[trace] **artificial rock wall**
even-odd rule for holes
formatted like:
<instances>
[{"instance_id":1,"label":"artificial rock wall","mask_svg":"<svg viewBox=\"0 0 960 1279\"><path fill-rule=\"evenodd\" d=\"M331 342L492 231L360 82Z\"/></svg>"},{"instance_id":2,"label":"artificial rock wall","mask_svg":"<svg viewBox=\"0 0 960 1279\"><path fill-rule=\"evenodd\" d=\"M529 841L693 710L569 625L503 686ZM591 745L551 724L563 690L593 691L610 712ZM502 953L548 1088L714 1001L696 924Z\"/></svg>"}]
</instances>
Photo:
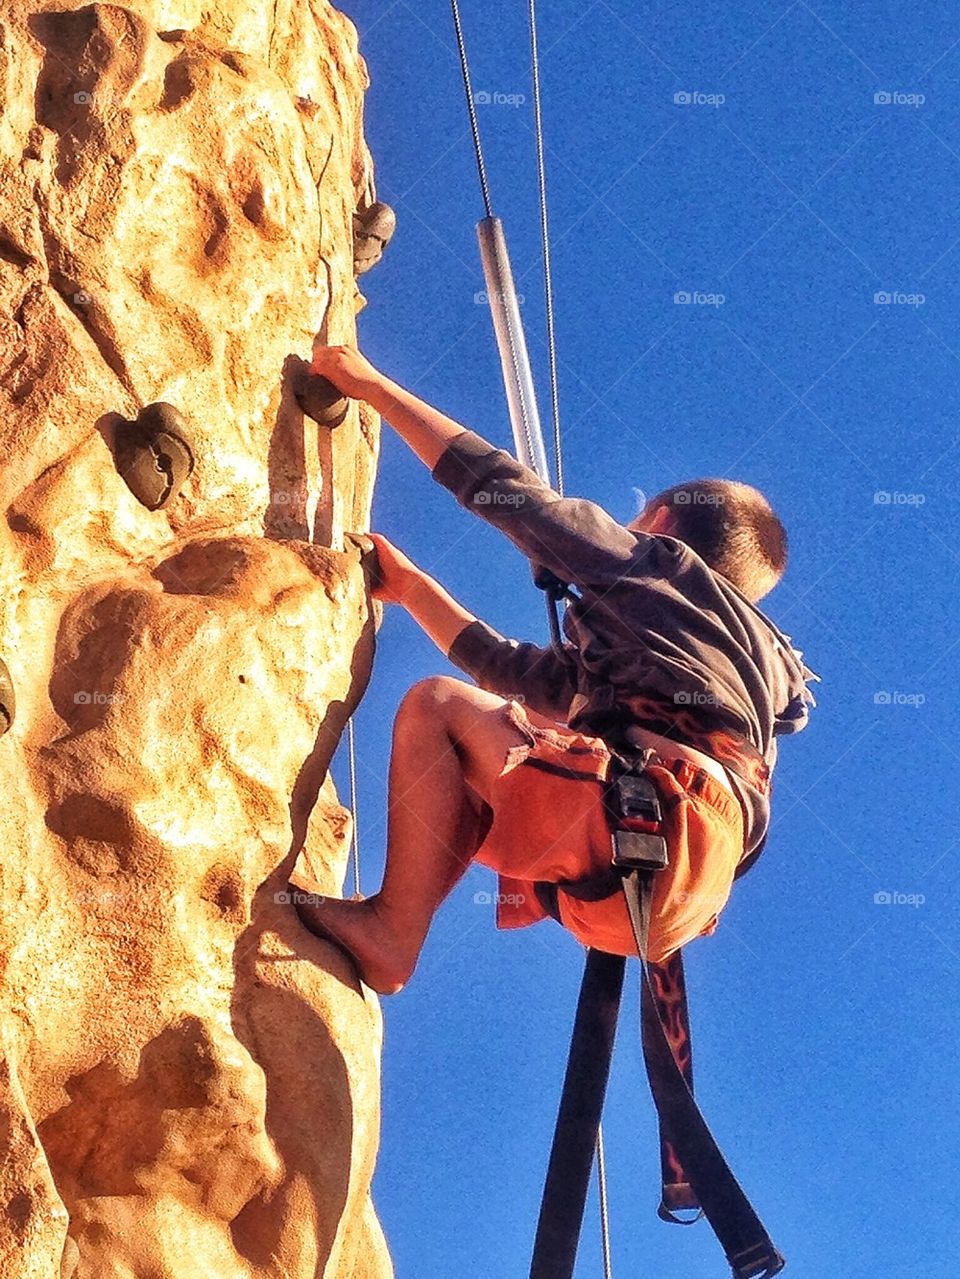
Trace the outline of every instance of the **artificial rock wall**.
<instances>
[{"instance_id":1,"label":"artificial rock wall","mask_svg":"<svg viewBox=\"0 0 960 1279\"><path fill-rule=\"evenodd\" d=\"M368 584L342 532L367 527L379 424L357 405L334 434L305 421L291 390L315 333L332 342L351 340L360 299L353 273L353 212L375 198L361 121L366 75L352 24L323 0L133 0L127 5L3 0L0 26L0 657L10 675L0 686L0 756L0 1271L3 1279L383 1279L392 1271L368 1193L378 1135L380 1012L339 954L307 934L281 896L296 861L332 892L342 884L350 822L324 775L335 743L368 678L374 640ZM194 468L161 510L142 504L123 477L121 440L141 408L161 400L179 413Z\"/></svg>"}]
</instances>

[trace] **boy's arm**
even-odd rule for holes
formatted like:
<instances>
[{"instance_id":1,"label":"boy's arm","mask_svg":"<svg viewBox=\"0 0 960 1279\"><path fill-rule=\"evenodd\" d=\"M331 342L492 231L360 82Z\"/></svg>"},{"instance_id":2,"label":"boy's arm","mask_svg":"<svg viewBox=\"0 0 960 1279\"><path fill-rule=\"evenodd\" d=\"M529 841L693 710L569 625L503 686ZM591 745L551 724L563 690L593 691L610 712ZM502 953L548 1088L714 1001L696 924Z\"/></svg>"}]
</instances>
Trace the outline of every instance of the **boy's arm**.
<instances>
[{"instance_id":1,"label":"boy's arm","mask_svg":"<svg viewBox=\"0 0 960 1279\"><path fill-rule=\"evenodd\" d=\"M553 572L560 580L601 589L614 584L653 540L627 530L596 504L582 499L564 499L508 453L496 448L380 373L354 347L316 347L312 368L332 380L344 394L364 399L394 427L435 476L465 507L499 529L533 562Z\"/></svg>"},{"instance_id":2,"label":"boy's arm","mask_svg":"<svg viewBox=\"0 0 960 1279\"><path fill-rule=\"evenodd\" d=\"M448 655L451 661L472 678L480 687L505 697L513 697L547 718L563 723L567 722L576 687L573 664L564 661L553 648L506 638L478 619L458 635Z\"/></svg>"},{"instance_id":3,"label":"boy's arm","mask_svg":"<svg viewBox=\"0 0 960 1279\"><path fill-rule=\"evenodd\" d=\"M390 423L427 467L432 469L452 439L467 429L427 404L379 371L353 346L326 346L316 342L314 347L311 371L329 379L344 395L367 402Z\"/></svg>"},{"instance_id":4,"label":"boy's arm","mask_svg":"<svg viewBox=\"0 0 960 1279\"><path fill-rule=\"evenodd\" d=\"M439 583L423 570L411 565L404 573L402 582L393 599L402 606L434 642L444 655L449 657L458 635L477 621L476 617L451 596Z\"/></svg>"},{"instance_id":5,"label":"boy's arm","mask_svg":"<svg viewBox=\"0 0 960 1279\"><path fill-rule=\"evenodd\" d=\"M383 539L375 535L381 565L386 568L386 584L381 597L402 605L449 659L485 690L507 697L519 697L536 711L553 719L565 720L575 689L570 668L552 649L506 639L462 606L431 576L416 566Z\"/></svg>"}]
</instances>

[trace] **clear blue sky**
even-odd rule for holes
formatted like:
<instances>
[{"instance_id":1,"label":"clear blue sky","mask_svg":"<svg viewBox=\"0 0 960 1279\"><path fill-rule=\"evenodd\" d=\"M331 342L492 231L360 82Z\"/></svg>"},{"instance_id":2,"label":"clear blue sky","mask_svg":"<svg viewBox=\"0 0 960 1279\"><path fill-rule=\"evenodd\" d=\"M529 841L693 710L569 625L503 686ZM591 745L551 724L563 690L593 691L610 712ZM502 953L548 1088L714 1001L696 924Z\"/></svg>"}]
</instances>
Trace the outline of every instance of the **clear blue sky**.
<instances>
[{"instance_id":1,"label":"clear blue sky","mask_svg":"<svg viewBox=\"0 0 960 1279\"><path fill-rule=\"evenodd\" d=\"M783 745L768 852L736 892L717 933L687 951L699 1093L718 1137L790 1264L788 1274L866 1279L957 1275L957 981L959 976L956 673L960 242L960 45L954 10L940 0L732 0L703 4L552 0L541 15L568 486L629 521L637 496L699 474L733 475L763 488L792 533L792 568L766 606L824 678L810 730ZM581 966L579 948L554 925L497 935L490 908L474 901L493 881L476 869L440 914L413 985L386 1005L383 1147L374 1191L401 1279L525 1277ZM489 316L473 297L483 286L473 230L480 209L447 4L342 0L358 26L373 80L366 112L382 197L397 207L400 228L384 262L366 281L360 340L389 373L501 445L510 440ZM544 640L544 614L523 559L437 487L387 431L374 522L488 621L511 636ZM527 101L480 108L496 205L508 229L541 387L546 388L524 4L463 0L477 89ZM656 1130L637 1045L635 982L622 1025L607 1115L616 1274L676 1279L728 1273L707 1225L686 1231L659 1223ZM358 716L365 889L376 888L383 856L385 777L391 719L405 688L424 675L451 670L405 616L392 611L383 628L372 688ZM577 1276L601 1274L595 1211L590 1210ZM721 305L674 303L677 291L724 296ZM876 904L876 893L910 895L915 904ZM675 93L714 98L677 104Z\"/></svg>"}]
</instances>

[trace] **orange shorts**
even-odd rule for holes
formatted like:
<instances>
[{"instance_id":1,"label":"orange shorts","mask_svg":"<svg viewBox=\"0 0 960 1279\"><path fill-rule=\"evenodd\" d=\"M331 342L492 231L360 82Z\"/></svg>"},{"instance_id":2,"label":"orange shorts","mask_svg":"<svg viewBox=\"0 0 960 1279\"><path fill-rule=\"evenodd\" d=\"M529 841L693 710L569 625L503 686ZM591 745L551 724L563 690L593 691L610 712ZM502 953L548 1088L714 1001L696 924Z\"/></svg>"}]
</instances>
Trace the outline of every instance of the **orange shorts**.
<instances>
[{"instance_id":1,"label":"orange shorts","mask_svg":"<svg viewBox=\"0 0 960 1279\"><path fill-rule=\"evenodd\" d=\"M533 888L534 881L558 882L580 880L610 868L611 835L602 795L609 771L610 751L600 739L581 735L559 725L547 728L532 724L517 701L507 701L503 713L527 740L510 750L490 796L491 821L476 860L498 872L497 925L501 928L522 927L550 917ZM656 875L650 938L650 958L657 963L694 938L713 933L732 886L735 870L743 854L743 814L738 800L705 771L685 759L656 759L648 769L661 801L670 866ZM560 890L557 897L562 924L583 943L610 953L633 955L637 953L622 892L597 902L582 901Z\"/></svg>"}]
</instances>

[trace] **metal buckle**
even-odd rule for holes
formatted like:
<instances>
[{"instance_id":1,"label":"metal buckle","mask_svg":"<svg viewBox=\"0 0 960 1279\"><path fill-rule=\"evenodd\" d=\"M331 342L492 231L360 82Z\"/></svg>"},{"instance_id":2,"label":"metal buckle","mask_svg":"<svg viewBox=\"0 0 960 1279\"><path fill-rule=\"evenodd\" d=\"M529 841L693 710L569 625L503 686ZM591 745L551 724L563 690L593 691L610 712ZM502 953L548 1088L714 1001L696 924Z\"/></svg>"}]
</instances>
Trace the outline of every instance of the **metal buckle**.
<instances>
[{"instance_id":1,"label":"metal buckle","mask_svg":"<svg viewBox=\"0 0 960 1279\"><path fill-rule=\"evenodd\" d=\"M662 812L658 794L651 780L642 773L628 772L621 775L614 781L614 790L617 801L617 816L621 824L630 829L657 829L662 819Z\"/></svg>"},{"instance_id":2,"label":"metal buckle","mask_svg":"<svg viewBox=\"0 0 960 1279\"><path fill-rule=\"evenodd\" d=\"M733 1279L771 1279L785 1267L785 1259L770 1242L760 1242L727 1259L732 1267Z\"/></svg>"},{"instance_id":3,"label":"metal buckle","mask_svg":"<svg viewBox=\"0 0 960 1279\"><path fill-rule=\"evenodd\" d=\"M668 852L666 840L662 836L630 830L615 830L612 834L612 864L620 870L650 872L665 869L669 864Z\"/></svg>"},{"instance_id":4,"label":"metal buckle","mask_svg":"<svg viewBox=\"0 0 960 1279\"><path fill-rule=\"evenodd\" d=\"M625 771L614 779L610 792L611 808L613 820L612 840L613 848L612 861L614 866L625 871L656 871L668 866L667 844L660 832L662 828L662 812L659 797L653 783L641 770Z\"/></svg>"}]
</instances>

